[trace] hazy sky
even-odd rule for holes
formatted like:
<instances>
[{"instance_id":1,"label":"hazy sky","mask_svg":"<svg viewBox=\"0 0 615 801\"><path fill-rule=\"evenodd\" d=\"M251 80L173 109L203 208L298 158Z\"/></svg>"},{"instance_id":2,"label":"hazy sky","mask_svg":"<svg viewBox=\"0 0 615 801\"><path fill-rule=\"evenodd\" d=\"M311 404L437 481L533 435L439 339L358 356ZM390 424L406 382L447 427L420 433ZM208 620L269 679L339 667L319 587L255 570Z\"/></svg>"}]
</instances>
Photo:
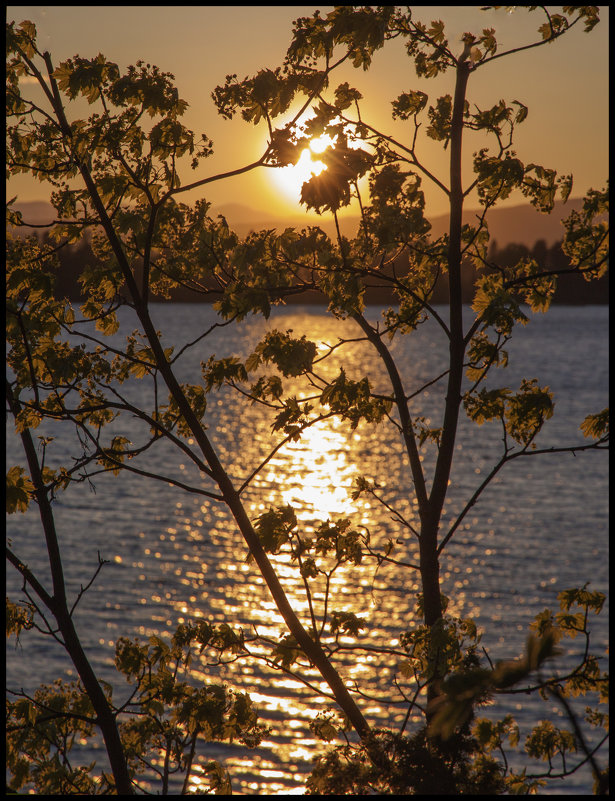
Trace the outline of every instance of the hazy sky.
<instances>
[{"instance_id":1,"label":"hazy sky","mask_svg":"<svg viewBox=\"0 0 615 801\"><path fill-rule=\"evenodd\" d=\"M49 50L56 65L69 56L94 57L100 52L123 68L141 59L174 74L181 97L190 103L183 122L199 133L206 133L214 142L214 155L202 163L196 173L188 168L182 177L184 183L246 165L257 159L266 148L266 124L255 126L237 117L229 121L218 116L210 92L231 72L243 77L280 64L291 39L292 21L320 9L323 14L332 9L326 6L69 6L8 6L7 20L33 20L38 30L39 50ZM484 110L501 100L519 100L529 107L528 119L518 128L514 149L524 162L534 162L575 176L573 196L580 196L590 187L603 187L608 174L608 7L601 7L601 23L587 35L579 25L555 43L499 60L480 69L469 81L467 100ZM436 79L418 79L401 43L394 41L377 53L369 73L345 66L331 86L347 80L364 94L362 112L365 120L408 140L412 132L411 124L390 121L391 102L403 91L420 89L429 95L429 105L455 88L452 70ZM537 40L537 27L544 21L540 11L530 13L522 6L509 14L504 8L482 12L479 7L415 7L414 18L423 21L443 19L450 44L460 40L463 31L479 32L486 27L495 27L500 49ZM237 202L272 213L289 215L302 212L272 177L273 170L261 168L246 175L205 186L205 196L215 204ZM425 124L419 136L418 151L424 163L440 178L448 184L447 151L424 135ZM11 182L10 191L22 200L46 200L49 194L41 184L20 178ZM447 211L445 194L423 183L431 215ZM490 143L470 132L467 137L467 156L464 177L469 182L472 152ZM204 194L201 190L182 200L194 200ZM466 205L478 206L471 197ZM519 194L513 202L523 202Z\"/></svg>"}]
</instances>

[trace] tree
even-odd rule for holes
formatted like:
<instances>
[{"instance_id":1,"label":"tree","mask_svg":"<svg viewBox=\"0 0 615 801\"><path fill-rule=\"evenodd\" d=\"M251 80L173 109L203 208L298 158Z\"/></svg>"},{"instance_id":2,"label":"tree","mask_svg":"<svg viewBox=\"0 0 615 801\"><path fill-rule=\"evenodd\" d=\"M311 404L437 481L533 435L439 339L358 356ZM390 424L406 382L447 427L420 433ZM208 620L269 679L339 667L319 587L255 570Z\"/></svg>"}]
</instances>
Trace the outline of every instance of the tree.
<instances>
[{"instance_id":1,"label":"tree","mask_svg":"<svg viewBox=\"0 0 615 801\"><path fill-rule=\"evenodd\" d=\"M523 165L512 149L514 130L528 114L519 100L472 112L466 97L470 77L494 60L526 49L498 52L494 30L465 35L463 53L455 55L438 21L427 27L395 8L337 7L330 15L298 19L284 65L239 82L233 75L213 95L220 114L268 125L269 142L260 160L239 169L181 184L180 166L187 158L195 171L213 150L206 136L198 138L179 121L186 107L167 73L139 61L124 73L103 57L70 59L57 66L37 46L33 23L8 24L8 173L26 172L53 186L55 246L8 237L8 406L24 445L30 478L20 465L8 470L9 506L18 511L37 501L54 580L51 593L9 547L7 557L23 578L28 607L9 606L11 632L32 625L35 616L66 649L80 676L81 688L64 689L54 706L50 688L10 706L13 787L32 780L45 789L131 792L138 774L137 755L150 747L166 754L162 792L167 792L171 754L188 776L197 737L239 736L253 745L260 735L249 701L229 698L220 687L197 691L177 679L193 644L220 654L246 649L241 633L200 628L177 632L171 644L118 642L116 665L136 682L136 709L115 706L82 653L62 579L62 560L54 530L52 498L98 472L131 472L201 494L228 507L287 627L269 661L299 676L306 661L318 670L345 722L317 718L313 728L327 741L346 726L357 735L317 763L308 787L316 793L343 786L347 792L428 792L444 780L451 792L499 792L532 787L531 778L514 775L489 755L515 733L514 721L473 720L476 706L533 678L529 690L553 694L568 712L577 740L561 731L536 731L527 753L547 758L581 747L601 784L601 770L566 699L572 693L605 691L605 677L587 649L572 673L544 678L541 671L561 636L588 635L588 610L601 611L603 596L584 589L562 594L560 615L540 615L523 659L513 664L481 665L475 624L447 617L439 571L440 557L471 507L505 464L544 453L534 441L554 410L550 389L524 379L518 391L484 388L487 374L508 362L504 348L516 324L528 322L520 303L546 312L558 275L527 258L476 279L472 325L463 330L461 276L463 258L487 266L488 209L518 189L545 213L551 210L557 190L567 199L573 180L535 164ZM367 535L342 518L324 522L311 537L302 532L292 507L273 508L251 520L241 495L280 447L331 416L353 427L388 422L397 428L410 466L421 524L416 529L393 510L418 542L418 566L373 548ZM318 359L315 343L282 331L269 331L245 362L234 356L204 361L196 383L180 383L174 366L182 351L207 337L208 331L176 353L165 347L150 314L151 295L167 297L176 286L188 286L215 300L221 326L263 313L289 295L317 288L326 295L334 317L353 320L386 369L391 391L378 394L366 377L351 378L343 367L328 380L317 365L344 345L343 339ZM418 608L423 624L401 634L408 715L401 733L375 731L334 663L340 635L355 637L365 624L357 615L313 604L316 588L324 585L326 602L334 570L370 559L420 573ZM181 193L256 167L279 167L297 160L303 139L325 132L337 142L323 157L329 169L304 184L302 202L335 218L338 238L333 242L319 229L255 232L240 243L223 218L211 219L207 202L180 203ZM419 74L428 77L452 70L455 90L430 106L424 93L407 91L393 102L393 116L412 123L413 135L406 145L369 125L360 112L361 93L345 82L329 93L330 76L344 61L368 69L375 52L395 37L403 40ZM240 484L232 478L206 428L208 397L227 384L271 411L273 431L281 436L267 457ZM410 335L428 314L438 322L449 342L449 359L446 380L440 427L412 415L409 392L389 347L392 338ZM474 422L499 421L503 444L502 455L447 532L441 523L462 407ZM588 279L604 274L608 264L607 193L591 190L581 211L567 218L564 248L574 269ZM83 273L81 316L53 294L55 251L76 240L89 229L96 261ZM103 731L112 773L92 783L59 763L71 731L90 732L94 724ZM74 433L77 449L73 464L52 470L39 463L30 431L46 420L60 421ZM198 469L207 489L147 470L146 455L163 442L178 448ZM563 14L548 13L531 48L551 43L577 24L590 31L599 21L596 7L565 7ZM426 109L429 135L449 150L451 183L445 187L418 158L417 134ZM450 198L450 232L432 241L420 186L423 178L434 181ZM302 621L284 592L271 557L283 555L304 587L309 614ZM608 442L608 410L586 416L580 427L592 443L549 449L548 453L603 449ZM483 148L474 155L474 179L464 188L461 171L463 129L494 137L495 153ZM363 294L370 285L391 287L397 300L376 326L364 316ZM361 205L361 224L354 239L341 236L337 214L354 196ZM104 339L117 331L120 304L130 308L139 327L119 349ZM449 277L449 320L443 319L429 302L439 275ZM152 406L135 406L121 386L135 378L150 383ZM475 227L461 225L463 202L474 191L485 210ZM142 442L134 443L115 430L126 413L143 422ZM97 110L87 118L70 119L71 102L83 97ZM51 708L60 728L40 749L41 729ZM272 121L289 109L296 96L304 96L290 123L277 130ZM410 735L403 733L412 711L422 711L427 725ZM37 79L43 101L24 96L22 76ZM379 499L378 487L366 477L359 479L354 492ZM143 715L144 726L117 726L118 717L133 710ZM287 384L303 380L309 400L287 394ZM430 447L435 457L433 475L427 475L420 456ZM359 178L369 177L369 203L360 195ZM383 269L401 255L407 269ZM55 771L50 771L49 741L54 745ZM21 224L20 215L9 209L9 223ZM605 722L594 710L589 723ZM308 106L315 116L301 123Z\"/></svg>"}]
</instances>

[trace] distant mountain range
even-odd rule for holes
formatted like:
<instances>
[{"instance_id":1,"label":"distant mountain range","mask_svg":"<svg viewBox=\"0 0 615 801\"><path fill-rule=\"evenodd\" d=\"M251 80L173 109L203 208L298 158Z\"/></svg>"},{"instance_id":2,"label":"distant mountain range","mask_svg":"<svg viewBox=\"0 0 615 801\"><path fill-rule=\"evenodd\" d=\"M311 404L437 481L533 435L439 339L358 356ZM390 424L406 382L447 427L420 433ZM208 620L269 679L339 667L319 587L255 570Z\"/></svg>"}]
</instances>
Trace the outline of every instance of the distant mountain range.
<instances>
[{"instance_id":1,"label":"distant mountain range","mask_svg":"<svg viewBox=\"0 0 615 801\"><path fill-rule=\"evenodd\" d=\"M563 238L564 231L560 221L572 212L581 208L582 198L568 199L567 204L557 201L551 215L541 214L528 204L493 209L489 212L488 221L491 240L495 240L500 248L510 243L517 243L532 247L536 241L542 239L550 246ZM326 216L318 219L296 216L286 218L257 210L241 203L230 203L212 207L210 211L211 216L224 215L233 229L241 236L245 236L249 231L270 228L284 229L289 226L302 227L309 225L318 225L331 237L335 232L334 222ZM55 212L52 205L42 200L16 203L16 208L22 212L24 221L33 225L43 225L55 219ZM439 215L431 219L433 236L438 236L445 232L448 226L448 215ZM355 232L360 218L353 216L345 217L340 216L340 226L344 234L349 235ZM475 223L480 210L464 210L463 223Z\"/></svg>"}]
</instances>

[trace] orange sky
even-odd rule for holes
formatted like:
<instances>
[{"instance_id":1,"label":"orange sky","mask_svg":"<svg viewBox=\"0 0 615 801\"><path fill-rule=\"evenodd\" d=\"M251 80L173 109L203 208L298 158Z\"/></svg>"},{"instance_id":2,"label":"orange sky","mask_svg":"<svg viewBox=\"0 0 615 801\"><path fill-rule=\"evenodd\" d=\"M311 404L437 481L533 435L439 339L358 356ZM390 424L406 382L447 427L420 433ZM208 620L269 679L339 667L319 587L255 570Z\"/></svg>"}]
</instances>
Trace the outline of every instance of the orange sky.
<instances>
[{"instance_id":1,"label":"orange sky","mask_svg":"<svg viewBox=\"0 0 615 801\"><path fill-rule=\"evenodd\" d=\"M266 142L266 125L254 126L237 117L230 121L220 118L209 95L228 73L237 73L240 78L280 64L290 41L293 19L320 9L323 14L332 8L323 6L152 6L146 7L8 6L7 20L29 19L37 25L39 48L49 50L56 65L69 56L93 57L100 52L123 68L140 58L174 74L180 95L190 104L183 121L199 133L206 133L214 142L214 156L203 162L196 173L186 170L184 183L246 165L261 156ZM603 187L608 174L608 7L601 7L601 23L588 35L578 26L557 42L487 64L469 80L468 100L483 109L502 99L523 101L529 108L528 119L518 129L514 148L523 162L534 162L575 176L573 196L580 196L590 187ZM395 41L376 54L372 68L368 73L345 66L331 86L347 80L364 94L362 113L366 121L407 140L412 131L408 123L392 123L389 103L403 91L420 89L429 95L429 106L442 94L453 93L454 75L451 71L435 79L418 79L401 43ZM531 13L519 6L512 14L502 9L483 12L477 7L418 7L413 14L420 21L444 20L449 42L459 41L463 31L479 32L486 27L494 27L501 48L536 40L536 30L543 20L539 11ZM272 170L262 169L205 187L205 197L215 204L241 203L261 211L286 216L303 213L272 178ZM447 183L448 167L442 146L419 133L418 153L430 170ZM49 194L42 184L19 177L10 182L9 192L22 200L47 200ZM445 194L423 182L430 215L447 212ZM489 143L468 132L465 177L469 179L472 152ZM193 197L183 196L182 200L195 200L204 193L197 189ZM476 199L469 198L466 206L477 207ZM524 202L519 194L511 202Z\"/></svg>"}]
</instances>

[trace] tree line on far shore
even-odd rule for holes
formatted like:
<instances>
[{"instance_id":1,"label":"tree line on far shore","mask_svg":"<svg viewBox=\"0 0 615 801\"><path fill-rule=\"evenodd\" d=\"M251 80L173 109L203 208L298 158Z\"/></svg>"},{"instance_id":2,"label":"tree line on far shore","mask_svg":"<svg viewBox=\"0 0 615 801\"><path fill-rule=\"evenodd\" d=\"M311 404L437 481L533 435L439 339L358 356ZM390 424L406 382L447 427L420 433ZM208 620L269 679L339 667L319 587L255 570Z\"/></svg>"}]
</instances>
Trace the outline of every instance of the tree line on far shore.
<instances>
[{"instance_id":1,"label":"tree line on far shore","mask_svg":"<svg viewBox=\"0 0 615 801\"><path fill-rule=\"evenodd\" d=\"M500 247L495 239L490 244L487 261L493 268L511 268L522 259L534 259L542 270L557 271L570 269L570 261L562 250L560 240L549 247L544 239L537 240L531 248L524 244L512 242ZM64 297L76 302L83 300L79 278L85 266L94 262L96 258L93 253L88 238L84 236L78 244L62 248L58 251L59 267L56 294L57 298ZM585 305L608 304L609 292L609 277L608 272L598 280L587 281L576 271L568 275L560 274L552 303L563 305ZM212 302L221 295L213 285L206 294L181 287L174 288L172 302ZM478 270L467 260L462 271L462 290L464 303L471 303ZM286 303L311 304L326 304L326 299L319 291L310 291L287 297ZM448 283L445 276L441 276L435 287L432 303L437 305L448 302ZM391 294L387 288L374 286L366 289L366 301L374 303L387 302L387 295ZM164 300L153 296L152 300Z\"/></svg>"}]
</instances>

